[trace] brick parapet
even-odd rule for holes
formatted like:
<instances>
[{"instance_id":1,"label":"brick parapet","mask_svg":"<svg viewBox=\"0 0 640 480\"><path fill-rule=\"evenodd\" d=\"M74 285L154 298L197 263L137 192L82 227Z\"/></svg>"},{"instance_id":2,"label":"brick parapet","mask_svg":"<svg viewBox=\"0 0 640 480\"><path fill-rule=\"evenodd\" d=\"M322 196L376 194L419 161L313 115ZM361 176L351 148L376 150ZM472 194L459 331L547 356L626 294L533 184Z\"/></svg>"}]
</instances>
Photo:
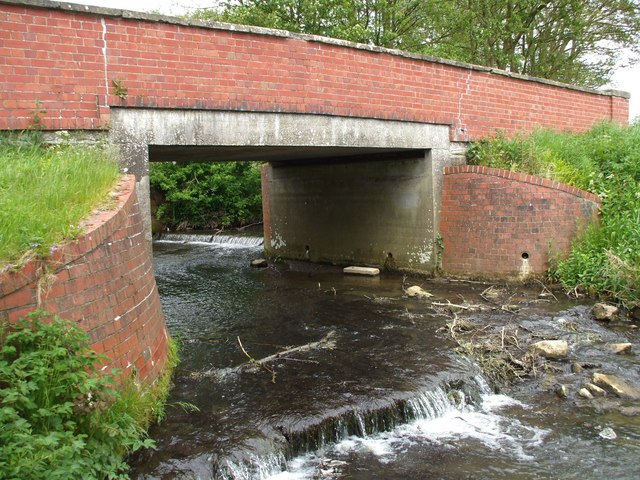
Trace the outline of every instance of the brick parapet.
<instances>
[{"instance_id":1,"label":"brick parapet","mask_svg":"<svg viewBox=\"0 0 640 480\"><path fill-rule=\"evenodd\" d=\"M128 176L121 181L112 195L113 206L109 209L96 211L84 222L85 232L78 240L61 246L45 259L30 259L21 269L6 269L0 273L0 319L13 323L35 309L40 308L75 322L89 334L93 347L97 352L106 354L111 360L111 365L126 372L135 369L140 378L146 381L154 381L164 368L168 351L168 338L154 276L150 249L143 233L143 225L135 190L135 178Z\"/></svg>"},{"instance_id":2,"label":"brick parapet","mask_svg":"<svg viewBox=\"0 0 640 480\"><path fill-rule=\"evenodd\" d=\"M397 120L450 125L452 140L463 141L478 139L501 130L510 133L542 127L583 131L602 119L628 123L628 93L591 90L483 67L343 41L268 29L216 23L211 24L154 15L44 1L0 0L0 83L0 130L26 129L38 108L43 122L49 129L98 129L108 127L111 107L175 109L202 109L317 114ZM113 81L121 82L126 91L116 96Z\"/></svg>"}]
</instances>

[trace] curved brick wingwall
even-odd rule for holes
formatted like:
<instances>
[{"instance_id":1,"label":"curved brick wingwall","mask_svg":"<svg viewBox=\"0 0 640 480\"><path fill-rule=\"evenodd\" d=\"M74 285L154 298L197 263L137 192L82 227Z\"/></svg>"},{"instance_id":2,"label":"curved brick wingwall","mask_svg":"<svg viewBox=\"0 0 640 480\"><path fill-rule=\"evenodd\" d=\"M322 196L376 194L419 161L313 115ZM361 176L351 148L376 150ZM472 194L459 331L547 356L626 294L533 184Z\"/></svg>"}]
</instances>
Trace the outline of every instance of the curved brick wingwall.
<instances>
[{"instance_id":1,"label":"curved brick wingwall","mask_svg":"<svg viewBox=\"0 0 640 480\"><path fill-rule=\"evenodd\" d=\"M135 180L133 176L125 176L111 195L117 206L108 210L98 210L84 222L86 234L76 241L62 246L44 261L36 260L30 261L20 270L6 270L0 273L0 322L13 322L39 307L75 322L89 334L94 349L109 356L114 367L127 371L135 369L142 380L153 382L163 369L167 358L168 337L154 276L151 253L143 232L142 218L135 192Z\"/></svg>"},{"instance_id":2,"label":"curved brick wingwall","mask_svg":"<svg viewBox=\"0 0 640 480\"><path fill-rule=\"evenodd\" d=\"M478 166L465 165L445 168L442 202L443 271L451 275L513 277L529 273L538 274L544 273L549 268L549 255L566 255L570 250L572 242L584 227L597 218L600 201L598 196L561 183L525 174Z\"/></svg>"},{"instance_id":3,"label":"curved brick wingwall","mask_svg":"<svg viewBox=\"0 0 640 480\"><path fill-rule=\"evenodd\" d=\"M453 141L476 140L495 133L497 129L511 133L530 130L539 126L561 130L584 131L603 119L628 123L628 95L623 92L598 92L487 68L332 39L259 28L217 23L206 23L140 13L39 0L0 0L0 130L26 129L36 113L48 130L108 128L111 107L175 109L195 109L316 114L397 120L449 125Z\"/></svg>"}]
</instances>

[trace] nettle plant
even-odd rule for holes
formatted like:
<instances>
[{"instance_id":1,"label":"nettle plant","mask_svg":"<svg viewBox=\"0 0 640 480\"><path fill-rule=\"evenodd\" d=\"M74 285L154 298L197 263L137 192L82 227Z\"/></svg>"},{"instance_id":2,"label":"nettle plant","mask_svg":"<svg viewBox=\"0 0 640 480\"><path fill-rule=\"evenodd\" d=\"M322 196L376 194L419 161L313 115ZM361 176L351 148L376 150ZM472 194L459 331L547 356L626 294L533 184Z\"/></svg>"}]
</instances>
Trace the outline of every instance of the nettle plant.
<instances>
[{"instance_id":1,"label":"nettle plant","mask_svg":"<svg viewBox=\"0 0 640 480\"><path fill-rule=\"evenodd\" d=\"M146 438L145 430L124 408L115 381L118 371L101 368L108 359L89 348L89 336L74 324L42 311L35 311L14 325L4 326L0 334L0 443L0 468L3 478L35 479L104 478L125 478L128 467L123 459L125 455L142 447L152 446L152 441Z\"/></svg>"}]
</instances>

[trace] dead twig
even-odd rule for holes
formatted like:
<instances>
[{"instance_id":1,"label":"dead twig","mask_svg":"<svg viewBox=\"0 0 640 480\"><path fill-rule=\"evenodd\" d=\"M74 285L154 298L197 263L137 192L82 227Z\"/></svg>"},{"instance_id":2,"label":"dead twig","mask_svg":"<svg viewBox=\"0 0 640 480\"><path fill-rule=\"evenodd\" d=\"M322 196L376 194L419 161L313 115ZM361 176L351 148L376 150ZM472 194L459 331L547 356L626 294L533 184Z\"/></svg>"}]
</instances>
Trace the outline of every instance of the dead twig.
<instances>
[{"instance_id":1,"label":"dead twig","mask_svg":"<svg viewBox=\"0 0 640 480\"><path fill-rule=\"evenodd\" d=\"M241 340L239 336L237 336L237 341L242 351L249 360L250 364L251 364L263 369L272 375L272 383L275 383L276 373L275 375L275 370L265 365L262 361L258 361L253 358L245 349L242 344Z\"/></svg>"}]
</instances>

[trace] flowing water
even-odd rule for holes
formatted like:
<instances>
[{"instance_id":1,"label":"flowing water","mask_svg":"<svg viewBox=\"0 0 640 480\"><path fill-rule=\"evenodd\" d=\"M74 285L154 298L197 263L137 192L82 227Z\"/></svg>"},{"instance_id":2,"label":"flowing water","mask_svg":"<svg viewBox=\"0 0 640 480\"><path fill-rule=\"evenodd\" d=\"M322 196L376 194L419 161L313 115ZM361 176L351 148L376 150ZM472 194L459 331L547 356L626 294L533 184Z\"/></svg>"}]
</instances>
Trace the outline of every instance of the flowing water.
<instances>
[{"instance_id":1,"label":"flowing water","mask_svg":"<svg viewBox=\"0 0 640 480\"><path fill-rule=\"evenodd\" d=\"M624 417L614 409L598 410L575 401L560 401L551 391L523 386L506 395L493 393L477 367L454 351L455 345L439 330L447 322L420 300L404 297L401 276L362 277L344 275L338 268L301 262L280 263L264 269L250 269L249 262L261 254L261 238L222 239L210 236L175 237L166 235L154 244L156 276L169 330L182 344L182 361L175 374L165 421L150 430L158 449L144 451L132 459L132 478L231 479L406 479L620 478L640 479L640 417ZM529 319L552 327L559 317L587 321L586 307L569 303L542 304L530 302ZM413 279L444 302L462 298L478 302L484 285ZM290 348L311 344L311 348L294 350L269 363L273 370L245 368L250 358L261 359ZM640 376L634 356L628 356L624 368ZM612 427L618 438L608 440L599 435L605 427ZM520 301L535 300L537 292L520 291ZM494 317L508 321L509 312L491 312ZM197 406L197 413L180 407L181 401ZM624 333L604 332L612 338L624 337Z\"/></svg>"}]
</instances>

